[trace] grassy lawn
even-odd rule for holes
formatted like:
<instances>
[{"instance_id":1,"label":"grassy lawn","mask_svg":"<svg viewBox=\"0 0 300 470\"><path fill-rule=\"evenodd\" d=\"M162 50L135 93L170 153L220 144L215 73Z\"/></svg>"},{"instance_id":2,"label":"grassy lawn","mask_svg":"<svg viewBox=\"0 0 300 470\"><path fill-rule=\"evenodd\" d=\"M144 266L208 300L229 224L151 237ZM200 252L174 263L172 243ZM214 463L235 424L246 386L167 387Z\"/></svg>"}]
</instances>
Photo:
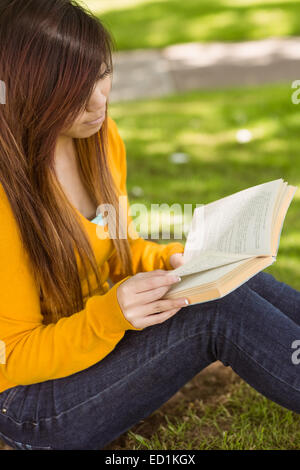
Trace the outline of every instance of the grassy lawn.
<instances>
[{"instance_id":1,"label":"grassy lawn","mask_svg":"<svg viewBox=\"0 0 300 470\"><path fill-rule=\"evenodd\" d=\"M116 40L118 50L127 50L139 48L161 48L172 44L199 41L236 41L260 39L272 36L287 36L300 34L300 3L296 0L202 0L86 0L82 2L91 8L111 31Z\"/></svg>"},{"instance_id":2,"label":"grassy lawn","mask_svg":"<svg viewBox=\"0 0 300 470\"><path fill-rule=\"evenodd\" d=\"M152 203L206 203L254 185L281 177L290 183L300 187L300 170L299 147L300 107L291 103L290 83L278 85L246 88L236 90L195 92L158 99L114 104L110 106L110 114L116 121L127 148L128 170L128 187L131 204L138 202L146 203L149 209ZM199 374L162 407L111 444L107 449L298 449L300 445L300 420L298 415L286 410L266 399L242 381L231 369L216 363ZM277 261L265 271L300 290L300 189L296 194L287 214L282 232ZM252 140L245 144L237 143L236 132L243 127L252 132ZM170 163L168 156L174 152L185 152L189 157L189 162L181 164ZM131 189L138 184L145 192L139 197L131 195Z\"/></svg>"}]
</instances>

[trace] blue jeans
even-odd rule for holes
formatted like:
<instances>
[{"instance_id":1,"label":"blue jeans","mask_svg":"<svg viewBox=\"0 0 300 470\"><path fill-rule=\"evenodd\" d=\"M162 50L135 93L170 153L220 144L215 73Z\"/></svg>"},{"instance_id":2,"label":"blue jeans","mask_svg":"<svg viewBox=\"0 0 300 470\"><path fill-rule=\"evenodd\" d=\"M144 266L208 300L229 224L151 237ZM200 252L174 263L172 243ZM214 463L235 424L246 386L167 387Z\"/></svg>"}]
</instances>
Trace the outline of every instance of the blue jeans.
<instances>
[{"instance_id":1,"label":"blue jeans","mask_svg":"<svg viewBox=\"0 0 300 470\"><path fill-rule=\"evenodd\" d=\"M300 413L300 366L292 360L292 343L300 338L300 292L277 280L270 273L260 272L234 291L220 299L184 307L168 320L140 331L129 330L111 353L99 362L89 368L66 377L25 386L20 385L0 393L0 437L9 445L16 449L101 449L157 409L169 399L185 384L208 365L218 360L230 367L244 380L267 398L295 412Z\"/></svg>"}]
</instances>

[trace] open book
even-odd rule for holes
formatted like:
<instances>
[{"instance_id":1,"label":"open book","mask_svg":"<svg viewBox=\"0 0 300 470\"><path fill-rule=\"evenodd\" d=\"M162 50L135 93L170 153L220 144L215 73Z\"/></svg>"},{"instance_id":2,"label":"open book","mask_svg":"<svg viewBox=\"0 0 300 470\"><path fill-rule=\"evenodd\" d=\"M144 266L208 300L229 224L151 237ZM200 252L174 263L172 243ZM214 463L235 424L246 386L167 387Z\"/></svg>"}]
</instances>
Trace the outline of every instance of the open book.
<instances>
[{"instance_id":1,"label":"open book","mask_svg":"<svg viewBox=\"0 0 300 470\"><path fill-rule=\"evenodd\" d=\"M181 282L170 287L162 299L185 297L189 298L190 304L206 302L220 298L230 293L256 274L275 262L284 219L297 187L289 185L280 178L266 183L255 186L194 209L193 217L187 238L184 253L184 264L169 273L181 275Z\"/></svg>"}]
</instances>

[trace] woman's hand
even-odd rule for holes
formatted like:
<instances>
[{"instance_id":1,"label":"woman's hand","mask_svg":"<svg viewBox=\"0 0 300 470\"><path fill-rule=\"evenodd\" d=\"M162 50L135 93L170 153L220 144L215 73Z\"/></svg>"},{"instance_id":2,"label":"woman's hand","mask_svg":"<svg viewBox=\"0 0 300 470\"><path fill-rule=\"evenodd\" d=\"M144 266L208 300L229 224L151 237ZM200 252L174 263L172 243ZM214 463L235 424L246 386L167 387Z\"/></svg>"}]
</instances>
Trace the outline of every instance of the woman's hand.
<instances>
[{"instance_id":1,"label":"woman's hand","mask_svg":"<svg viewBox=\"0 0 300 470\"><path fill-rule=\"evenodd\" d=\"M183 257L183 253L175 253L170 256L170 263L173 267L175 269L180 266L184 264Z\"/></svg>"},{"instance_id":2,"label":"woman's hand","mask_svg":"<svg viewBox=\"0 0 300 470\"><path fill-rule=\"evenodd\" d=\"M145 328L149 326L163 322L179 311L180 309L188 304L184 298L176 299L159 299L166 294L171 285L178 281L176 276L174 281L174 275L171 275L169 271L158 270L147 272L141 272L131 277L119 285L117 289L117 298L120 306L125 318L136 328Z\"/></svg>"}]
</instances>

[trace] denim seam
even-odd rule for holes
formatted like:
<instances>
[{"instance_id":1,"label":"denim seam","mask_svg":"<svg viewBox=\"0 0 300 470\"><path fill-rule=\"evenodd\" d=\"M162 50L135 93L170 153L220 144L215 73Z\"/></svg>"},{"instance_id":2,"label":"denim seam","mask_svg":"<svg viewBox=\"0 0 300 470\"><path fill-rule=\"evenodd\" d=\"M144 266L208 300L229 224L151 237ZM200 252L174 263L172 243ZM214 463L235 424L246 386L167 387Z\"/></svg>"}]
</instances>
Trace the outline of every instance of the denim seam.
<instances>
[{"instance_id":1,"label":"denim seam","mask_svg":"<svg viewBox=\"0 0 300 470\"><path fill-rule=\"evenodd\" d=\"M242 349L228 338L221 333L219 333L220 335L221 336L230 342L233 347L238 350L245 354L248 358L256 364L262 369L269 375L274 378L283 383L297 392L300 392L300 389L295 388L295 387L288 383L283 379L279 378L278 376L274 374L269 371L259 363L252 357L243 349Z\"/></svg>"},{"instance_id":2,"label":"denim seam","mask_svg":"<svg viewBox=\"0 0 300 470\"><path fill-rule=\"evenodd\" d=\"M12 420L15 424L19 425L30 424L36 426L43 422L61 417L61 416L66 414L96 398L101 394L108 391L108 390L121 383L137 371L135 369L128 375L124 377L110 386L93 396L89 398L85 401L78 404L73 407L58 414L50 417L44 418L39 419L38 422L28 421L17 421L13 418L7 415L6 414L6 418ZM153 357L142 365L142 369L144 367L163 354L187 339L188 338L192 338L199 335L208 334L206 330L205 332L199 332L195 334L186 336L187 337L182 338L171 346ZM214 331L210 332L214 334Z\"/></svg>"},{"instance_id":3,"label":"denim seam","mask_svg":"<svg viewBox=\"0 0 300 470\"><path fill-rule=\"evenodd\" d=\"M25 447L27 447L27 449L16 449L19 450L52 450L52 447L50 446L37 446L29 444L22 443L11 438L0 432L0 437L9 441L11 445L17 445Z\"/></svg>"},{"instance_id":4,"label":"denim seam","mask_svg":"<svg viewBox=\"0 0 300 470\"><path fill-rule=\"evenodd\" d=\"M18 386L17 386L13 388L4 400L3 405L2 403L1 409L6 409L9 405L15 396L16 394L19 390Z\"/></svg>"},{"instance_id":5,"label":"denim seam","mask_svg":"<svg viewBox=\"0 0 300 470\"><path fill-rule=\"evenodd\" d=\"M235 348L243 353L252 361L256 364L268 374L272 377L283 383L297 392L300 392L300 389L295 388L284 380L273 374L260 364L243 349L231 341L231 339L226 337L226 336L221 333L217 333L221 336L230 342ZM222 313L220 310L220 305L217 301L217 315L222 315ZM256 294L260 296L260 294L253 290ZM286 347L284 346L280 342L281 346ZM251 290L249 286L247 287Z\"/></svg>"}]
</instances>

